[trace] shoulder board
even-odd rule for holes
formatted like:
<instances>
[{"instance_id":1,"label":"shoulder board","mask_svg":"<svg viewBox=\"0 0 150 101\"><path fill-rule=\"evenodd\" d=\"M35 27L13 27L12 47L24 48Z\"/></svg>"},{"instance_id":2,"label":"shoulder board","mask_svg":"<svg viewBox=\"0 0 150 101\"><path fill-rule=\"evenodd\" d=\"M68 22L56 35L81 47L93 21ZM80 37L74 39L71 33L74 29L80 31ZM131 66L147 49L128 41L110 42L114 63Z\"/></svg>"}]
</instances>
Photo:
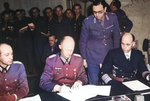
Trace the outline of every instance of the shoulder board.
<instances>
[{"instance_id":1,"label":"shoulder board","mask_svg":"<svg viewBox=\"0 0 150 101\"><path fill-rule=\"evenodd\" d=\"M75 54L72 55L76 56L81 57L81 55L73 53Z\"/></svg>"},{"instance_id":2,"label":"shoulder board","mask_svg":"<svg viewBox=\"0 0 150 101\"><path fill-rule=\"evenodd\" d=\"M18 61L13 61L14 64L22 64L22 62Z\"/></svg>"},{"instance_id":3,"label":"shoulder board","mask_svg":"<svg viewBox=\"0 0 150 101\"><path fill-rule=\"evenodd\" d=\"M55 57L57 55L55 54L52 55L51 56L50 54L49 59Z\"/></svg>"}]
</instances>

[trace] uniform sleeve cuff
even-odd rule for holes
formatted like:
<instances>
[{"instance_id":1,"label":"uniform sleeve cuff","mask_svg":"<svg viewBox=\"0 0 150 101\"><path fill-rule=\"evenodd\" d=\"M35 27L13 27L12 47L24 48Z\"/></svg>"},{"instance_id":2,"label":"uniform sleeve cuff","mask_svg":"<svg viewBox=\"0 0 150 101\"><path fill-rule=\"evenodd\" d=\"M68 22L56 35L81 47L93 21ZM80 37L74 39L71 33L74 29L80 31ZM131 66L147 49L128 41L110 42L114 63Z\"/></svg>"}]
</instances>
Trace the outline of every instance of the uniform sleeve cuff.
<instances>
[{"instance_id":1,"label":"uniform sleeve cuff","mask_svg":"<svg viewBox=\"0 0 150 101\"><path fill-rule=\"evenodd\" d=\"M102 79L106 85L110 80L111 82L112 78L110 78L108 74L104 74L102 77Z\"/></svg>"},{"instance_id":2,"label":"uniform sleeve cuff","mask_svg":"<svg viewBox=\"0 0 150 101\"><path fill-rule=\"evenodd\" d=\"M16 94L12 94L15 96L15 101L17 101L17 95Z\"/></svg>"}]
</instances>

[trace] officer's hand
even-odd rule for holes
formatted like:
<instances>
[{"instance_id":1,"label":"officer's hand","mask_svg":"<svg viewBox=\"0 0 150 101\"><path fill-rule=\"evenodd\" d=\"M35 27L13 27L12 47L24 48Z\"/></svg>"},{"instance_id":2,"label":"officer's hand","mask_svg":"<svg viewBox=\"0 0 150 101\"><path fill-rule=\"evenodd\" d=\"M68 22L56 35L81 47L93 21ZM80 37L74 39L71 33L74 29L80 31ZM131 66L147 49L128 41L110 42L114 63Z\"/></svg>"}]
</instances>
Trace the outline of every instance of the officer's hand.
<instances>
[{"instance_id":1,"label":"officer's hand","mask_svg":"<svg viewBox=\"0 0 150 101\"><path fill-rule=\"evenodd\" d=\"M71 89L65 85L61 86L60 94L61 93L66 93L70 91L71 91Z\"/></svg>"},{"instance_id":2,"label":"officer's hand","mask_svg":"<svg viewBox=\"0 0 150 101\"><path fill-rule=\"evenodd\" d=\"M87 63L85 58L83 61L83 65L86 69L87 67Z\"/></svg>"},{"instance_id":3,"label":"officer's hand","mask_svg":"<svg viewBox=\"0 0 150 101\"><path fill-rule=\"evenodd\" d=\"M149 81L150 81L150 75L149 73L146 77L146 80Z\"/></svg>"},{"instance_id":4,"label":"officer's hand","mask_svg":"<svg viewBox=\"0 0 150 101\"><path fill-rule=\"evenodd\" d=\"M82 82L79 80L77 80L73 85L71 88L72 89L77 89L81 87L82 86Z\"/></svg>"},{"instance_id":5,"label":"officer's hand","mask_svg":"<svg viewBox=\"0 0 150 101\"><path fill-rule=\"evenodd\" d=\"M15 95L12 95L6 94L2 96L0 100L1 101L15 101L16 99Z\"/></svg>"}]
</instances>

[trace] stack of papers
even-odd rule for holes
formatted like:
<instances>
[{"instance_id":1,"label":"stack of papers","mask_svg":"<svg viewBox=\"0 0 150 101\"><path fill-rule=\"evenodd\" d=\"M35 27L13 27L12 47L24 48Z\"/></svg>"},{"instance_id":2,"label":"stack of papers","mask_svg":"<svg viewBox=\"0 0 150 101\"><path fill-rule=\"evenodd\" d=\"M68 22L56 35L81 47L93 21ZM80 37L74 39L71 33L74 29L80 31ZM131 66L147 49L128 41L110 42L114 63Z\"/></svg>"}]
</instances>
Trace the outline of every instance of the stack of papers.
<instances>
[{"instance_id":1,"label":"stack of papers","mask_svg":"<svg viewBox=\"0 0 150 101\"><path fill-rule=\"evenodd\" d=\"M141 82L137 80L132 80L134 81L123 82L123 84L129 88L134 91L140 91L150 89L150 87L149 87Z\"/></svg>"},{"instance_id":2,"label":"stack of papers","mask_svg":"<svg viewBox=\"0 0 150 101\"><path fill-rule=\"evenodd\" d=\"M87 85L83 86L78 89L71 90L71 92L63 93L59 93L57 94L71 101L85 101L87 99L97 96L97 95L108 96L110 95L111 86L102 86L90 85Z\"/></svg>"}]
</instances>

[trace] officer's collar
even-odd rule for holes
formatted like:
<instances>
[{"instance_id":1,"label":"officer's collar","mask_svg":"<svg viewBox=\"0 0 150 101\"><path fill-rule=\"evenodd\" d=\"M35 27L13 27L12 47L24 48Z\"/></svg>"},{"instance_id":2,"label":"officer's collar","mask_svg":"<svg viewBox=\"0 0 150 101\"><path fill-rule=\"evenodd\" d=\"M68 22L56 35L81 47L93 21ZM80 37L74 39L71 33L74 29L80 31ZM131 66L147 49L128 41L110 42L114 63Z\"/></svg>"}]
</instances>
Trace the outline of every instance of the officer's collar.
<instances>
[{"instance_id":1,"label":"officer's collar","mask_svg":"<svg viewBox=\"0 0 150 101\"><path fill-rule=\"evenodd\" d=\"M7 73L10 67L10 65L5 66L7 67L2 67L0 64L0 72L2 72L4 68L6 71Z\"/></svg>"},{"instance_id":2,"label":"officer's collar","mask_svg":"<svg viewBox=\"0 0 150 101\"><path fill-rule=\"evenodd\" d=\"M71 57L67 58L60 52L60 59L62 60L63 64L69 64L70 66L70 63Z\"/></svg>"}]
</instances>

